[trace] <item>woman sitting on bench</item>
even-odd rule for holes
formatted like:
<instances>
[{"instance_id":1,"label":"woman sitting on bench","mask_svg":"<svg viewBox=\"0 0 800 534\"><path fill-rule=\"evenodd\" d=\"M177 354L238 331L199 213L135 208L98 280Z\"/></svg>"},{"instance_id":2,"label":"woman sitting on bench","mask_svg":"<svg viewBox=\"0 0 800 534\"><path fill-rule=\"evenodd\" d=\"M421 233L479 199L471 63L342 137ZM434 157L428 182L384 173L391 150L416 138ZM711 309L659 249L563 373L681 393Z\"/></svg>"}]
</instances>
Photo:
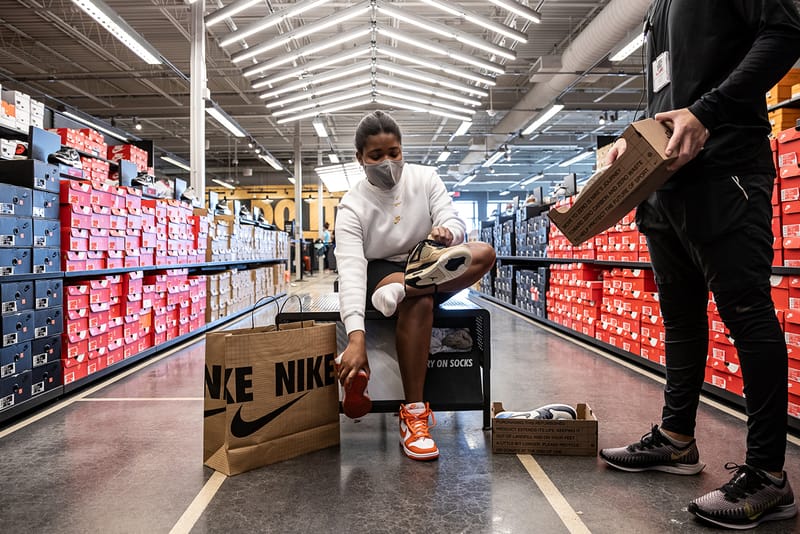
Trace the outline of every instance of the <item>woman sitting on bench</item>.
<instances>
[{"instance_id":1,"label":"woman sitting on bench","mask_svg":"<svg viewBox=\"0 0 800 534\"><path fill-rule=\"evenodd\" d=\"M335 253L339 274L340 313L348 335L348 345L337 361L337 375L344 388L343 411L351 418L361 417L371 410L371 402L365 391L370 373L365 344L364 310L370 303L386 317L397 315L396 346L405 399L400 408L400 441L406 456L418 460L438 459L439 451L428 429L435 425L435 417L422 396L429 354L434 308L453 294L476 283L495 263L493 247L481 242L464 243L465 225L459 217L445 186L434 168L403 162L400 127L388 114L376 110L362 119L355 134L356 158L364 168L367 179L356 184L343 198L339 206L336 223L337 243Z\"/></svg>"}]
</instances>

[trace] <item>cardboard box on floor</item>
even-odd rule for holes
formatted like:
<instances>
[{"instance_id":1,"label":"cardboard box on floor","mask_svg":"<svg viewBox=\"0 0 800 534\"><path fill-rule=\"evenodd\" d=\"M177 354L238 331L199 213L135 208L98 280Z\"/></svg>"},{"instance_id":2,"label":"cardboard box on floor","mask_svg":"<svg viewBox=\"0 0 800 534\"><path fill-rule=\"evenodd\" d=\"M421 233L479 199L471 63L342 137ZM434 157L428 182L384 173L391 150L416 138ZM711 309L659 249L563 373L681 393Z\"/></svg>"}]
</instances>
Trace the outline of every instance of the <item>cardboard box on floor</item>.
<instances>
[{"instance_id":1,"label":"cardboard box on floor","mask_svg":"<svg viewBox=\"0 0 800 534\"><path fill-rule=\"evenodd\" d=\"M626 150L611 166L598 172L587 182L571 207L565 208L554 208L549 211L550 219L573 245L578 245L612 226L667 181L672 174L666 167L675 159L664 155L672 130L653 119L643 119L628 126L621 136L626 142Z\"/></svg>"},{"instance_id":2,"label":"cardboard box on floor","mask_svg":"<svg viewBox=\"0 0 800 534\"><path fill-rule=\"evenodd\" d=\"M504 410L502 403L494 402L492 409L493 413L492 426L492 453L596 456L598 444L598 422L588 404L580 403L576 405L577 420L511 419L497 419L496 414Z\"/></svg>"}]
</instances>

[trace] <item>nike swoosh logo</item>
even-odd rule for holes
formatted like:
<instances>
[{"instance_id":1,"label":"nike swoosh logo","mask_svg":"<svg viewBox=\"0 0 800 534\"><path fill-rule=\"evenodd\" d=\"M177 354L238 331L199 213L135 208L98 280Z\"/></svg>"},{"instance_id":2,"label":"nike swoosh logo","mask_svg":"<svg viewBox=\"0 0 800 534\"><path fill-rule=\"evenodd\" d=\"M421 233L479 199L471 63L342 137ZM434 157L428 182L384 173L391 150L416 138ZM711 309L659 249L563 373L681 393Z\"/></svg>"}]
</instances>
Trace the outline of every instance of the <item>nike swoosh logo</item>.
<instances>
[{"instance_id":1,"label":"nike swoosh logo","mask_svg":"<svg viewBox=\"0 0 800 534\"><path fill-rule=\"evenodd\" d=\"M226 411L226 407L222 407L224 408L221 408L209 410L204 411L204 418L206 417L210 417Z\"/></svg>"},{"instance_id":2,"label":"nike swoosh logo","mask_svg":"<svg viewBox=\"0 0 800 534\"><path fill-rule=\"evenodd\" d=\"M280 415L293 405L309 393L307 392L299 397L257 419L250 421L245 421L241 416L241 412L242 406L240 406L231 422L231 434L235 437L240 438L244 438L258 431Z\"/></svg>"}]
</instances>

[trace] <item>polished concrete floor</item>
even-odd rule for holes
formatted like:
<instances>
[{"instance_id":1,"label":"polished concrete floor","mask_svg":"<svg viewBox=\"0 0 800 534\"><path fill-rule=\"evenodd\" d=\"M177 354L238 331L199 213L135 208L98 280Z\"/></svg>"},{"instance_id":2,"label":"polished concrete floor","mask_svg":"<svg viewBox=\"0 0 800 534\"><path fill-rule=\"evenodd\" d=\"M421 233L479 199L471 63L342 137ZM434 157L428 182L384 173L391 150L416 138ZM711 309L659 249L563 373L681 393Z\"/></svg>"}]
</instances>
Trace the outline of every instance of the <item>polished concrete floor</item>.
<instances>
[{"instance_id":1,"label":"polished concrete floor","mask_svg":"<svg viewBox=\"0 0 800 534\"><path fill-rule=\"evenodd\" d=\"M523 456L491 454L490 432L482 430L481 412L438 413L434 434L441 451L440 461L425 463L405 459L398 445L397 418L390 414L370 414L358 421L341 418L341 445L226 479L202 465L204 341L200 339L167 355L155 358L37 412L34 417L0 428L1 531L49 533L157 533L166 532L225 533L263 532L278 533L551 533L572 532L615 533L702 532L714 530L693 520L685 510L687 502L729 480L723 464L743 459L745 422L735 413L704 403L699 410L698 443L708 467L697 477L684 477L659 473L625 473L609 469L596 457ZM599 420L599 446L614 446L636 440L659 418L662 384L653 377L538 326L521 317L478 299L492 314L493 400L503 401L507 408L525 408L553 402L589 402ZM318 275L295 284L290 290L299 293L331 292L333 275ZM786 468L792 481L800 488L800 449L796 438L790 437ZM800 522L796 519L762 526L759 532L800 532ZM275 311L258 313L257 322L264 325ZM229 328L250 325L247 318Z\"/></svg>"}]
</instances>

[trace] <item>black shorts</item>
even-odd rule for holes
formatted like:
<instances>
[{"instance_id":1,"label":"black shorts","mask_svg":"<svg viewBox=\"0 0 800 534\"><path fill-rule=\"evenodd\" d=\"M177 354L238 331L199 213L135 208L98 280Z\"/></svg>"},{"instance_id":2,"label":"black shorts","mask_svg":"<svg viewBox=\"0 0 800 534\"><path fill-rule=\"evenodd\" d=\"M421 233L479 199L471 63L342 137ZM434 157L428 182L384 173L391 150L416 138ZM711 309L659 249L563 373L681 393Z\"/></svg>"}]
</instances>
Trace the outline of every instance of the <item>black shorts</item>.
<instances>
[{"instance_id":1,"label":"black shorts","mask_svg":"<svg viewBox=\"0 0 800 534\"><path fill-rule=\"evenodd\" d=\"M381 281L388 276L394 273L403 273L405 270L405 262L396 262L381 259L369 261L367 267L366 302L366 309L374 309L371 300L372 295ZM449 292L437 292L434 296L434 305L437 307L457 293Z\"/></svg>"}]
</instances>

